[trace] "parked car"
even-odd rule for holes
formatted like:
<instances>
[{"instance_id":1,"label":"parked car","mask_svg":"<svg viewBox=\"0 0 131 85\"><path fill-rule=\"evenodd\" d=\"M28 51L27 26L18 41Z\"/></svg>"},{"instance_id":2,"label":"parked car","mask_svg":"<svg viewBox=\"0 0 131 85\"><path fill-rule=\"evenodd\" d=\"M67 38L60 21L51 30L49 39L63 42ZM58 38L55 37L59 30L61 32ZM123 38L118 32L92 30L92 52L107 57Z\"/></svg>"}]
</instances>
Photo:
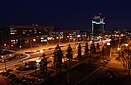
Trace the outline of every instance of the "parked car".
<instances>
[{"instance_id":1,"label":"parked car","mask_svg":"<svg viewBox=\"0 0 131 85\"><path fill-rule=\"evenodd\" d=\"M27 63L25 63L25 65L16 69L16 70L20 70L21 71L34 69L36 65L36 61L31 61Z\"/></svg>"}]
</instances>

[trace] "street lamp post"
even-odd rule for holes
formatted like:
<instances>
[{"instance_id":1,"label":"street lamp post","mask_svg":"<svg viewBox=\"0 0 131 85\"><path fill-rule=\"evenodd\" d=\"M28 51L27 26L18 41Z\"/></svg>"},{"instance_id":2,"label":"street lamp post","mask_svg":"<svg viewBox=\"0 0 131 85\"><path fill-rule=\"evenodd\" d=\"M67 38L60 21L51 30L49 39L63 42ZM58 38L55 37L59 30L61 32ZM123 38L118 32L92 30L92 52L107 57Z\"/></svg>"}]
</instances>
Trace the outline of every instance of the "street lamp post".
<instances>
[{"instance_id":1,"label":"street lamp post","mask_svg":"<svg viewBox=\"0 0 131 85\"><path fill-rule=\"evenodd\" d=\"M107 44L109 51L109 56L108 60L110 60L111 54L111 49L110 45L112 44L108 43Z\"/></svg>"}]
</instances>

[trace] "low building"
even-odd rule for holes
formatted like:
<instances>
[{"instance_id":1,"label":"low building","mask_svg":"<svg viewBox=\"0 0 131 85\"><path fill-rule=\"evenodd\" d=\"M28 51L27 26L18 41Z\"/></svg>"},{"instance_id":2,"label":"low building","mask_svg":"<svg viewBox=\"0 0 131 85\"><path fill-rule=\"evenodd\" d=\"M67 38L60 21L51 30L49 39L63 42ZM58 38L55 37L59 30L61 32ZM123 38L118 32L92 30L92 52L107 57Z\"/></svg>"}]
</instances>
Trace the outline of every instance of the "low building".
<instances>
[{"instance_id":1,"label":"low building","mask_svg":"<svg viewBox=\"0 0 131 85\"><path fill-rule=\"evenodd\" d=\"M4 27L0 29L1 35L0 35L2 44L0 45L6 47L6 48L10 47L14 48L13 47L21 48L26 47L32 47L36 45L43 44L55 43L56 44L62 42L67 42L78 41L81 36L80 34L80 30L65 30L59 29L54 26L47 26L31 25L9 25L11 26L4 28L6 27Z\"/></svg>"}]
</instances>

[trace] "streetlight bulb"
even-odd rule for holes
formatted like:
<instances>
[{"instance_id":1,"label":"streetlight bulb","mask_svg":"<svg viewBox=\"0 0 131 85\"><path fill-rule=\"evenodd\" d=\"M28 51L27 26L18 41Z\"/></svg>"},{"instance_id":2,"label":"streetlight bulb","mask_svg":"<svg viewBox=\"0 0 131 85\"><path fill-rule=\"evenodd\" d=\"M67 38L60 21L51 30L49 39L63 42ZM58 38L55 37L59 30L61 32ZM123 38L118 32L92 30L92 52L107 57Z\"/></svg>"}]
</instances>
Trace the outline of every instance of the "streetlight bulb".
<instances>
[{"instance_id":1,"label":"streetlight bulb","mask_svg":"<svg viewBox=\"0 0 131 85\"><path fill-rule=\"evenodd\" d=\"M125 44L125 46L128 46L128 44Z\"/></svg>"},{"instance_id":2,"label":"streetlight bulb","mask_svg":"<svg viewBox=\"0 0 131 85\"><path fill-rule=\"evenodd\" d=\"M118 51L122 49L121 48L117 48Z\"/></svg>"},{"instance_id":3,"label":"streetlight bulb","mask_svg":"<svg viewBox=\"0 0 131 85\"><path fill-rule=\"evenodd\" d=\"M41 50L40 49L40 53L43 53L45 51Z\"/></svg>"},{"instance_id":4,"label":"streetlight bulb","mask_svg":"<svg viewBox=\"0 0 131 85\"><path fill-rule=\"evenodd\" d=\"M4 46L7 46L5 43Z\"/></svg>"},{"instance_id":5,"label":"streetlight bulb","mask_svg":"<svg viewBox=\"0 0 131 85\"><path fill-rule=\"evenodd\" d=\"M33 39L34 43L36 40L37 39Z\"/></svg>"}]
</instances>

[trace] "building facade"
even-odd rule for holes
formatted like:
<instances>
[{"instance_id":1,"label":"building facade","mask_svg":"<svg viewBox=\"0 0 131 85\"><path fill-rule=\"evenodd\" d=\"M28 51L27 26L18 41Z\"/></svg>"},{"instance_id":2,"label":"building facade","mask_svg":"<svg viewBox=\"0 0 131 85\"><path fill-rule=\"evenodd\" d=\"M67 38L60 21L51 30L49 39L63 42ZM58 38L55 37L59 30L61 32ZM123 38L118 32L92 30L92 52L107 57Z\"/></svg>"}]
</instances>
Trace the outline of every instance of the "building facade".
<instances>
[{"instance_id":1,"label":"building facade","mask_svg":"<svg viewBox=\"0 0 131 85\"><path fill-rule=\"evenodd\" d=\"M103 14L99 13L98 15L94 16L93 15L92 22L92 32L93 40L98 40L102 38L103 38L104 34L105 26L105 17L101 15Z\"/></svg>"},{"instance_id":2,"label":"building facade","mask_svg":"<svg viewBox=\"0 0 131 85\"><path fill-rule=\"evenodd\" d=\"M1 35L0 34L1 40L0 42L2 42L1 45L7 47L13 47L11 48L15 47L19 48L28 47L32 47L36 45L43 44L43 45L52 43L57 44L62 42L66 42L79 41L80 35L81 37L80 32L80 30L64 30L57 28L54 26L46 26L30 25L10 25L9 27L3 28L0 29Z\"/></svg>"}]
</instances>

